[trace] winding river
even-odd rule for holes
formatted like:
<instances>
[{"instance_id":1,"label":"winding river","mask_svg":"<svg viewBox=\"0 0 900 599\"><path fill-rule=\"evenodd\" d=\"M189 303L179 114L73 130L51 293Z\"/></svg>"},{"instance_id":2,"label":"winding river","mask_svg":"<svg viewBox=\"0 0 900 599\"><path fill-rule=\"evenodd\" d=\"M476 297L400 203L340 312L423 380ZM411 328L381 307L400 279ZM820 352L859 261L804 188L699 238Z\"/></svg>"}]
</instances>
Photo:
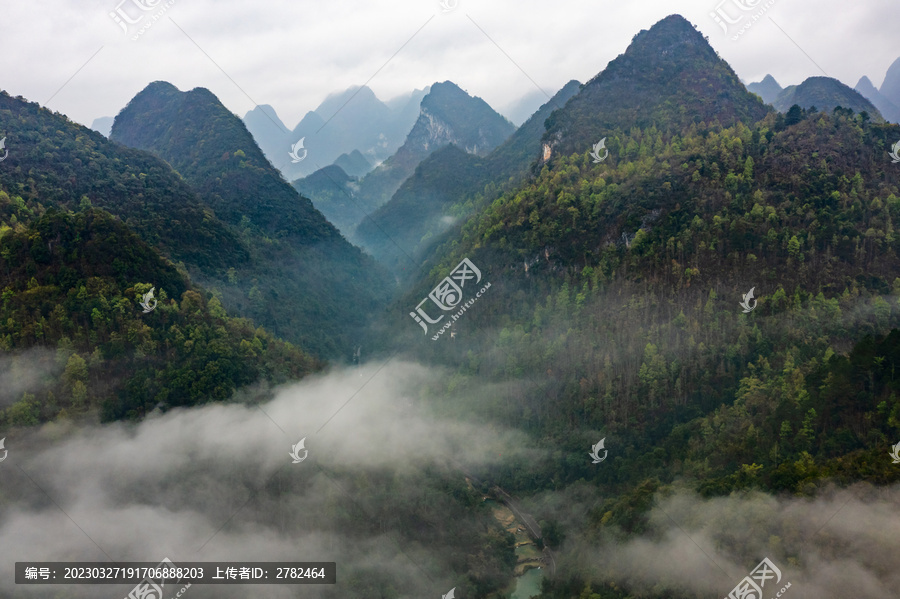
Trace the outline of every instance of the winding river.
<instances>
[{"instance_id":1,"label":"winding river","mask_svg":"<svg viewBox=\"0 0 900 599\"><path fill-rule=\"evenodd\" d=\"M536 542L541 536L540 528L530 515L521 511L514 499L498 487L493 487L490 497L485 497L483 501L491 510L495 519L501 527L515 537L515 552L518 560L514 570L515 583L502 594L513 599L528 599L539 594L545 569L548 565L552 568L554 563L552 554L549 549L540 550Z\"/></svg>"}]
</instances>

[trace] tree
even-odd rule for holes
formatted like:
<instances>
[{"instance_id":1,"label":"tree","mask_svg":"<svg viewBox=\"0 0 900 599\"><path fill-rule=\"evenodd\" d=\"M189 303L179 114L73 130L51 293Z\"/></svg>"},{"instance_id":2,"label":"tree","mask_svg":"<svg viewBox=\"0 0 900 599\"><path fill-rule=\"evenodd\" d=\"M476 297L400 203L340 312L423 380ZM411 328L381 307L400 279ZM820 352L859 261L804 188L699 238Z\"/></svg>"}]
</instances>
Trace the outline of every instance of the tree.
<instances>
[{"instance_id":1,"label":"tree","mask_svg":"<svg viewBox=\"0 0 900 599\"><path fill-rule=\"evenodd\" d=\"M73 385L77 381L84 382L87 377L87 365L84 359L76 353L70 356L66 364L64 374L64 378L69 385Z\"/></svg>"}]
</instances>

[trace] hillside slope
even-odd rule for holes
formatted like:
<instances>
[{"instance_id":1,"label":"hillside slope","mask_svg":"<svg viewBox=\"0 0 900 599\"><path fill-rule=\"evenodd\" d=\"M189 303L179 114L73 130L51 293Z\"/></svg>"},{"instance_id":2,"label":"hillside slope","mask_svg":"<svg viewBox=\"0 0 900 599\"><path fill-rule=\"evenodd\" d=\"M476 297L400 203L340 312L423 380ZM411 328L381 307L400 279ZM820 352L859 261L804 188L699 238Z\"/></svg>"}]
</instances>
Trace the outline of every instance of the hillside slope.
<instances>
[{"instance_id":1,"label":"hillside slope","mask_svg":"<svg viewBox=\"0 0 900 599\"><path fill-rule=\"evenodd\" d=\"M117 219L102 210L88 208L73 214L50 208L36 215L37 205L0 191L0 207L3 223L0 227L0 347L9 361L26 363L29 370L45 374L25 385L24 394L0 401L0 426L25 426L96 410L103 419L139 418L158 406L164 409L228 399L236 389L264 380L274 384L298 378L322 367L316 360L244 320L228 318L220 302L195 287L168 262ZM153 287L152 312L143 311L138 302ZM17 220L12 231L7 224Z\"/></svg>"},{"instance_id":2,"label":"hillside slope","mask_svg":"<svg viewBox=\"0 0 900 599\"><path fill-rule=\"evenodd\" d=\"M75 123L36 104L0 92L0 114L3 118L9 153L0 170L0 189L39 205L38 210L55 206L62 210L76 210L82 205L99 207L119 217L146 241L157 247L168 257L205 273L222 272L230 267L237 267L249 260L248 249L228 227L211 215L210 207L162 160L147 153L133 150L111 142L100 134Z\"/></svg>"},{"instance_id":3,"label":"hillside slope","mask_svg":"<svg viewBox=\"0 0 900 599\"><path fill-rule=\"evenodd\" d=\"M711 513L727 498L751 496L765 503L784 493L824 499L833 485L894 485L900 478L887 453L900 436L900 407L890 373L896 367L900 322L900 241L892 222L900 218L900 170L887 153L900 136L900 127L880 124L847 110L831 113L794 109L724 125L694 118L688 103L681 126L665 125L673 98L663 98L653 111L644 105L632 115L648 125L609 134L610 155L597 163L576 143L568 155L558 151L577 130L562 128L551 159L530 180L484 207L439 249L434 266L394 308L389 330L401 332L396 346L451 370L445 390L464 390L457 412L480 420L515 423L533 438L528 453L483 471L507 491L531 495L537 519L545 518L554 534L547 541L560 549L559 564L574 564L593 547L647 546L667 534L659 504L678 492L698 504L698 514ZM547 598L697 597L662 575L650 592L610 572L571 565L560 569L542 590ZM753 538L786 540L768 548L771 559L810 573L791 525L769 527ZM452 296L447 309L437 302L449 276L465 258L478 268L477 285ZM736 562L757 563L758 557L741 534L717 536L716 552ZM581 106L579 125L588 128L606 120L602 98L585 99L586 87L565 106ZM646 48L645 72L668 60L664 45ZM611 458L599 465L584 454L602 438ZM566 501L551 499L566 488ZM581 498L576 511L568 499Z\"/></svg>"},{"instance_id":4,"label":"hillside slope","mask_svg":"<svg viewBox=\"0 0 900 599\"><path fill-rule=\"evenodd\" d=\"M223 276L197 279L202 284L221 290L226 309L250 317L280 336L322 356L348 355L368 314L379 309L391 291L390 281L371 259L349 244L309 201L297 193L268 162L241 121L204 88L181 92L166 82L154 82L137 95L118 115L110 136L114 141L155 153L167 161L250 249L253 261ZM352 305L336 298L353 298Z\"/></svg>"}]
</instances>

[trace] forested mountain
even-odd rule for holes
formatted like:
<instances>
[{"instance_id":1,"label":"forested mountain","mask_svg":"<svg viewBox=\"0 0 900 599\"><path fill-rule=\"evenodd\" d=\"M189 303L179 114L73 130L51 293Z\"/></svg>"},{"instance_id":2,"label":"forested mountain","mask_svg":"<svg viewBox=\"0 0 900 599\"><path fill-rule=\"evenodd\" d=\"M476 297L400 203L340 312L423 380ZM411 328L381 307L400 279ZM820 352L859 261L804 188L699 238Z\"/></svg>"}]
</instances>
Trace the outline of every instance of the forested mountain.
<instances>
[{"instance_id":1,"label":"forested mountain","mask_svg":"<svg viewBox=\"0 0 900 599\"><path fill-rule=\"evenodd\" d=\"M636 35L626 50L586 84L571 81L518 128L451 82L435 83L396 153L359 180L377 151L349 144L289 186L241 123L210 91L153 82L118 114L109 140L44 108L0 93L0 117L9 153L0 164L0 368L28 367L28 390L0 388L0 436L17 442L0 471L4 512L0 534L61 555L93 544L120 560L157 542L149 535L137 544L128 517L165 524L155 534L198 530L206 551L341 558L338 583L317 590L323 599L438 597L508 599L526 567L542 565L540 589L513 595L557 599L692 599L724 596L764 556L780 566L798 598L852 581L862 597L888 597L896 585L891 522L900 476L889 450L900 451L900 259L900 164L891 157L900 126L883 121L874 105L836 80L819 77L781 91L774 109L749 90L776 91L772 76L746 88L693 25L674 14ZM349 109L346 121L406 110L415 95L377 106L366 87L329 98L300 124L313 129ZM290 464L286 450L308 434L310 462ZM333 226L356 234L387 269L353 246ZM173 451L134 460L146 439ZM898 60L878 93L887 98L900 73ZM144 312L139 302L152 287L159 304ZM307 169L321 150L309 134ZM381 126L367 122L365 138L380 139ZM258 128L266 106L246 117ZM355 92L367 110L352 112ZM342 364L362 345L353 368Z\"/></svg>"},{"instance_id":2,"label":"forested mountain","mask_svg":"<svg viewBox=\"0 0 900 599\"><path fill-rule=\"evenodd\" d=\"M6 129L8 155L0 172L0 185L11 196L71 211L87 204L102 208L123 220L146 241L157 247L170 259L207 274L222 273L230 267L238 267L249 260L248 250L237 236L222 222L210 216L210 209L163 159L112 143L100 134L76 124L33 103L0 92L0 107Z\"/></svg>"},{"instance_id":3,"label":"forested mountain","mask_svg":"<svg viewBox=\"0 0 900 599\"><path fill-rule=\"evenodd\" d=\"M390 200L358 225L354 238L380 261L393 270L401 267L410 269L421 262L422 243L427 245L485 201L490 201L499 190L516 185L520 182L533 162L539 158L545 121L552 111L562 107L580 88L578 81L570 81L542 106L502 144L484 158L463 151L454 145L447 146L425 158L416 168L414 174L405 181Z\"/></svg>"},{"instance_id":4,"label":"forested mountain","mask_svg":"<svg viewBox=\"0 0 900 599\"><path fill-rule=\"evenodd\" d=\"M758 97L748 91L728 64L719 58L700 33L681 15L670 15L649 29L638 33L624 53L610 62L606 69L584 85L583 90L561 109L550 116L544 140L554 155L586 152L603 138L631 128L655 126L666 131L678 131L691 124L717 122L725 126L741 121L754 122L766 114L767 109Z\"/></svg>"},{"instance_id":5,"label":"forested mountain","mask_svg":"<svg viewBox=\"0 0 900 599\"><path fill-rule=\"evenodd\" d=\"M765 103L769 104L773 103L779 94L784 90L771 75L767 75L759 82L751 83L746 86L748 90L760 96Z\"/></svg>"},{"instance_id":6,"label":"forested mountain","mask_svg":"<svg viewBox=\"0 0 900 599\"><path fill-rule=\"evenodd\" d=\"M354 197L358 188L358 178L349 176L340 166L335 164L323 168L306 177L293 182L294 188L305 197L313 198L314 206L349 239L353 239L353 231L358 221L366 216L361 204Z\"/></svg>"},{"instance_id":7,"label":"forested mountain","mask_svg":"<svg viewBox=\"0 0 900 599\"><path fill-rule=\"evenodd\" d=\"M674 489L688 487L707 497L751 490L814 495L831 484L900 482L886 452L900 434L900 406L889 374L900 340L900 274L900 242L892 223L900 217L900 171L887 153L900 136L900 126L878 124L846 108L828 113L793 108L785 115L761 111L762 119L732 119L728 124L690 118L705 107L688 88L631 109L629 130L608 135L609 156L599 164L591 158L573 121L590 132L611 119L597 107L607 101L588 85L549 120L553 157L528 183L505 194L463 225L461 236L447 241L434 268L396 307L392 331L406 324L404 344L439 364L454 364L453 388L466 388L471 400L456 408L492 421L516 421L532 433L548 458L511 460L487 474L508 490L527 494L583 482L602 487L604 498L587 503L586 530L562 527L564 533L579 540L562 548L570 568L545 584L542 597L602 599L633 596L625 588L585 577L574 563L605 535L620 539L659 534L660 525L646 518L652 505ZM457 320L447 321L456 336L436 335L439 325L428 325L426 334L409 314L421 299L466 256L492 287ZM634 41L647 59L630 72L663 73L671 58L668 35L640 34ZM595 467L581 455L601 437L616 447L617 460ZM758 105L737 94L719 100L722 115L756 114ZM720 551L750 561L740 542L720 540ZM658 586L647 597L685 596L674 583ZM780 545L770 548L770 557L782 564L798 557ZM538 517L572 519L571 513L547 505ZM687 110L678 127L670 123L672 105ZM705 55L707 49L691 43L685 54ZM649 31L675 25L671 17ZM606 71L622 72L614 60Z\"/></svg>"},{"instance_id":8,"label":"forested mountain","mask_svg":"<svg viewBox=\"0 0 900 599\"><path fill-rule=\"evenodd\" d=\"M872 103L886 120L895 123L900 123L900 109L876 88L868 77L863 76L854 88L857 92Z\"/></svg>"},{"instance_id":9,"label":"forested mountain","mask_svg":"<svg viewBox=\"0 0 900 599\"><path fill-rule=\"evenodd\" d=\"M276 383L298 378L320 367L318 361L246 321L228 317L218 299L198 289L119 220L104 211L87 207L75 213L60 211L40 195L26 200L0 189L0 288L0 346L6 358L26 362L29 369L47 374L0 413L0 427L26 426L77 415L87 410L99 410L102 419L138 418L156 407L186 406L227 399L239 388L263 380ZM154 287L154 311L143 313L138 301Z\"/></svg>"},{"instance_id":10,"label":"forested mountain","mask_svg":"<svg viewBox=\"0 0 900 599\"><path fill-rule=\"evenodd\" d=\"M420 243L427 242L429 237L443 233L455 223L458 217L444 212L456 202L472 196L483 189L485 182L491 180L491 169L487 159L468 153L452 144L436 151L416 167L415 171L401 186L389 201L360 222L356 229L354 239L390 270L395 271L400 267L411 273L421 261L418 251Z\"/></svg>"},{"instance_id":11,"label":"forested mountain","mask_svg":"<svg viewBox=\"0 0 900 599\"><path fill-rule=\"evenodd\" d=\"M147 153L110 142L100 134L27 101L0 93L0 112L8 138L15 142L0 171L0 347L5 357L47 374L21 396L7 397L7 389L0 393L0 426L23 426L95 409L106 419L137 417L158 406L190 405L230 397L237 388L263 380L278 382L301 376L321 367L315 359L244 320L228 318L219 300L189 281L172 260L200 274L212 275L249 261L247 249L164 161ZM154 287L158 307L145 315L137 302Z\"/></svg>"},{"instance_id":12,"label":"forested mountain","mask_svg":"<svg viewBox=\"0 0 900 599\"><path fill-rule=\"evenodd\" d=\"M284 338L321 355L332 357L350 351L360 325L381 305L390 291L388 280L373 261L348 243L309 201L297 193L268 162L241 121L204 88L181 92L166 82L153 82L133 99L117 116L110 139L160 155L174 168L250 251L251 259L242 264L228 264L233 269L222 275L197 278L199 283L220 289L226 309L251 318ZM346 297L353 298L353 304L335 299Z\"/></svg>"},{"instance_id":13,"label":"forested mountain","mask_svg":"<svg viewBox=\"0 0 900 599\"><path fill-rule=\"evenodd\" d=\"M886 153L900 131L842 114L812 114L789 126L784 117L771 115L757 125L688 129L670 137L654 129L636 130L620 141L625 152L598 165L583 155L561 156L534 181L504 197L467 225L426 282L409 294L397 309L396 328L406 321L408 341L440 362L460 364L457 375L471 377L472 402L464 407L487 419L517 420L534 433L551 454L544 469L533 461L507 464L491 474L504 488L526 493L589 479L616 496L594 505L588 535L624 528L634 534L645 530L646 494L665 493L676 477L706 496L746 489L812 494L832 480L900 481L885 454L900 434L900 406L882 363L897 350L897 334L882 338L900 324L900 245L892 224L900 215L900 173ZM425 336L408 315L432 285L465 257L473 261L493 287L452 326L457 338ZM601 437L616 445L620 459L600 471L585 461L564 462ZM532 391L492 395L478 392L487 380L513 382L534 372ZM558 578L547 596L564 598L587 583ZM752 313L743 314L739 302L753 288L756 292Z\"/></svg>"},{"instance_id":14,"label":"forested mountain","mask_svg":"<svg viewBox=\"0 0 900 599\"><path fill-rule=\"evenodd\" d=\"M388 201L400 186L415 170L416 166L433 152L451 143L468 153L484 156L510 136L516 130L512 124L497 113L481 98L470 96L451 81L431 85L430 92L422 99L419 117L403 144L395 153L362 179L358 195L370 212Z\"/></svg>"},{"instance_id":15,"label":"forested mountain","mask_svg":"<svg viewBox=\"0 0 900 599\"><path fill-rule=\"evenodd\" d=\"M810 77L799 85L789 86L782 91L773 103L774 107L781 112L786 112L791 106L796 105L806 109L815 108L821 111L830 112L837 107L848 108L858 112L867 112L875 122L883 121L883 117L876 107L859 93L835 79L827 77Z\"/></svg>"},{"instance_id":16,"label":"forested mountain","mask_svg":"<svg viewBox=\"0 0 900 599\"><path fill-rule=\"evenodd\" d=\"M340 167L347 174L354 177L361 177L372 170L373 166L362 154L359 150L354 149L351 153L345 153L338 157L333 164Z\"/></svg>"}]
</instances>

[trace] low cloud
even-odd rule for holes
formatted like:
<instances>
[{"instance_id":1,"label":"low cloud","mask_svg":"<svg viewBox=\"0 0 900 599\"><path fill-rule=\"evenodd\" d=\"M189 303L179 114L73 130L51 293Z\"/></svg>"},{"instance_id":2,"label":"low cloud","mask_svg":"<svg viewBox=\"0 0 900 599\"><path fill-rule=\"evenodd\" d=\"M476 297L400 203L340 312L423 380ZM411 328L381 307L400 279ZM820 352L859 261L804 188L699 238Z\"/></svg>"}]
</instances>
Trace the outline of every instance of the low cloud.
<instances>
[{"instance_id":1,"label":"low cloud","mask_svg":"<svg viewBox=\"0 0 900 599\"><path fill-rule=\"evenodd\" d=\"M15 355L9 354L0 356L0 409L4 408L21 399L25 392L33 393L50 383L62 373L63 367L56 363L56 355L53 351L43 348L31 348Z\"/></svg>"},{"instance_id":2,"label":"low cloud","mask_svg":"<svg viewBox=\"0 0 900 599\"><path fill-rule=\"evenodd\" d=\"M585 496L586 487L574 486L564 493L535 498L535 505L542 505L546 516L558 511L559 520L568 525L572 538L566 540L564 569L594 580L609 580L635 593L670 591L680 596L727 597L728 593L767 556L781 571L781 581L766 583L762 599L770 599L790 581L791 586L783 596L787 599L882 599L893 596L900 584L900 572L896 567L900 546L900 518L896 517L900 501L900 485L880 489L861 483L849 489L829 489L816 498L779 497L757 492L705 500L685 489L658 501L649 514L649 532L625 542L616 542L611 533L598 542L570 531L588 530L587 512L597 502Z\"/></svg>"},{"instance_id":3,"label":"low cloud","mask_svg":"<svg viewBox=\"0 0 900 599\"><path fill-rule=\"evenodd\" d=\"M419 550L411 559L388 533L378 536L347 528L346 522L357 520L378 500L349 487L366 477L414 475L427 467L454 468L449 460L475 468L512 447L527 445L524 435L473 422L439 417L427 412L419 400L421 388L437 374L413 364L392 363L322 374L278 390L273 400L257 407L234 403L176 410L152 416L138 424L116 423L79 429L52 425L7 445L9 457L0 467L0 598L12 595L15 561L159 561L164 557L178 561L336 561L340 572L366 565L397 580L396 587L411 590L418 584L432 584L427 574L451 570L438 547ZM65 587L66 597L121 597L133 586L78 586ZM192 586L191 597L247 597L245 587ZM295 587L253 586L253 597L295 597ZM337 587L304 586L304 596L333 597L342 590ZM292 465L290 448L305 436L308 459ZM52 598L60 587L28 587L27 596ZM361 509L350 519L342 510Z\"/></svg>"}]
</instances>

